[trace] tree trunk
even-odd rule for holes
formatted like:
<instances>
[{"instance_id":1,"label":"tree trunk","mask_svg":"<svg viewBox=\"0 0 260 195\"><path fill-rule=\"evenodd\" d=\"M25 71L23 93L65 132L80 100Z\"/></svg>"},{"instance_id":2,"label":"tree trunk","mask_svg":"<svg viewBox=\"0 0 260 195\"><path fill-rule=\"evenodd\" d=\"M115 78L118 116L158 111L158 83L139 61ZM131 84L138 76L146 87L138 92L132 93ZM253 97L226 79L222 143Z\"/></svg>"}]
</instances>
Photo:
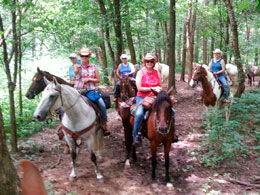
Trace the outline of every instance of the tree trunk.
<instances>
[{"instance_id":1,"label":"tree trunk","mask_svg":"<svg viewBox=\"0 0 260 195\"><path fill-rule=\"evenodd\" d=\"M228 62L228 56L227 55L229 43L229 18L227 15L226 28L226 35L225 42L224 51L223 58L226 63Z\"/></svg>"},{"instance_id":2,"label":"tree trunk","mask_svg":"<svg viewBox=\"0 0 260 195\"><path fill-rule=\"evenodd\" d=\"M18 176L16 172L16 169L12 163L8 150L6 143L5 132L3 122L2 111L0 106L0 168L1 166L0 173L0 194L8 194L12 195L21 194L20 183Z\"/></svg>"},{"instance_id":3,"label":"tree trunk","mask_svg":"<svg viewBox=\"0 0 260 195\"><path fill-rule=\"evenodd\" d=\"M117 47L116 56L116 65L120 64L121 61L120 58L121 55L123 50L122 45L123 47L123 41L121 27L121 22L120 5L120 0L113 0L114 4L114 16L115 18L114 27L116 39L116 49Z\"/></svg>"},{"instance_id":4,"label":"tree trunk","mask_svg":"<svg viewBox=\"0 0 260 195\"><path fill-rule=\"evenodd\" d=\"M207 64L207 35L204 35L203 38L203 64ZM208 6L209 4L209 0L205 0L205 6ZM207 21L205 24L205 30L207 27Z\"/></svg>"},{"instance_id":5,"label":"tree trunk","mask_svg":"<svg viewBox=\"0 0 260 195\"><path fill-rule=\"evenodd\" d=\"M179 64L181 61L181 44L182 38L181 34L182 36L181 32L179 35L178 42L178 49L177 60ZM180 28L180 33L182 30L182 28Z\"/></svg>"},{"instance_id":6,"label":"tree trunk","mask_svg":"<svg viewBox=\"0 0 260 195\"><path fill-rule=\"evenodd\" d=\"M211 60L213 58L214 44L214 37L212 37L211 40L211 45L210 58ZM209 59L208 61L210 61Z\"/></svg>"},{"instance_id":7,"label":"tree trunk","mask_svg":"<svg viewBox=\"0 0 260 195\"><path fill-rule=\"evenodd\" d=\"M139 63L142 62L142 53L141 50L142 52L141 41L140 36L140 32L137 32L138 45L139 49Z\"/></svg>"},{"instance_id":8,"label":"tree trunk","mask_svg":"<svg viewBox=\"0 0 260 195\"><path fill-rule=\"evenodd\" d=\"M186 28L188 20L187 22L187 17L184 23L184 29L183 38L183 42L182 57L182 65L181 76L180 80L185 82L185 70L186 62L187 46L187 35L186 31L187 33L187 28Z\"/></svg>"},{"instance_id":9,"label":"tree trunk","mask_svg":"<svg viewBox=\"0 0 260 195\"><path fill-rule=\"evenodd\" d=\"M258 48L255 48L255 55L254 62L255 60L255 65L258 65Z\"/></svg>"},{"instance_id":10,"label":"tree trunk","mask_svg":"<svg viewBox=\"0 0 260 195\"><path fill-rule=\"evenodd\" d=\"M196 42L195 47L196 45L194 55L194 60L192 61L198 62L199 58L199 45L200 43L198 29L196 32Z\"/></svg>"},{"instance_id":11,"label":"tree trunk","mask_svg":"<svg viewBox=\"0 0 260 195\"><path fill-rule=\"evenodd\" d=\"M169 42L169 75L172 75L170 76L169 77L169 82L168 86L170 87L173 86L176 93L175 78L175 68L176 64L175 53L175 45L176 27L176 22L175 5L175 0L170 0L170 25Z\"/></svg>"},{"instance_id":12,"label":"tree trunk","mask_svg":"<svg viewBox=\"0 0 260 195\"><path fill-rule=\"evenodd\" d=\"M108 23L109 25L107 13L104 2L103 0L98 0L99 5L100 9L101 12L105 21L104 22L105 34L108 47L110 56L113 69L114 71L115 69L116 71L118 63L117 65L115 58L115 55L110 42L110 35L109 28ZM114 72L113 70L111 75L116 81L116 76Z\"/></svg>"},{"instance_id":13,"label":"tree trunk","mask_svg":"<svg viewBox=\"0 0 260 195\"><path fill-rule=\"evenodd\" d=\"M100 41L101 55L102 68L104 76L104 82L107 83L108 83L108 79L107 64L107 60L106 49L104 39L104 34L102 29L102 25L100 25L99 32L100 37L101 39Z\"/></svg>"},{"instance_id":14,"label":"tree trunk","mask_svg":"<svg viewBox=\"0 0 260 195\"><path fill-rule=\"evenodd\" d=\"M136 55L134 46L132 37L131 32L131 28L130 21L128 21L125 23L126 33L127 39L130 52L131 57L131 61L133 64L137 64L136 59Z\"/></svg>"},{"instance_id":15,"label":"tree trunk","mask_svg":"<svg viewBox=\"0 0 260 195\"><path fill-rule=\"evenodd\" d=\"M18 57L18 65L19 63L18 72L19 88L19 115L22 116L23 114L23 109L22 92L22 48L21 31L21 20L19 20L19 24L18 43L19 46L18 47L19 56ZM21 16L21 12L19 12L20 18Z\"/></svg>"},{"instance_id":16,"label":"tree trunk","mask_svg":"<svg viewBox=\"0 0 260 195\"><path fill-rule=\"evenodd\" d=\"M187 21L188 21L186 26L187 30L186 35L187 33L187 55L188 73L188 84L192 77L193 65L192 66L193 60L193 52L194 38L194 34L196 22L196 8L194 9L194 13L192 19L192 24L190 24L192 11L192 5L190 5L190 7L188 9Z\"/></svg>"},{"instance_id":17,"label":"tree trunk","mask_svg":"<svg viewBox=\"0 0 260 195\"><path fill-rule=\"evenodd\" d=\"M251 29L248 23L247 16L246 18L246 57L247 55L246 60L246 64L248 64L249 55L250 47L249 49L250 45L250 33Z\"/></svg>"},{"instance_id":18,"label":"tree trunk","mask_svg":"<svg viewBox=\"0 0 260 195\"><path fill-rule=\"evenodd\" d=\"M159 32L159 28L160 26L159 22L156 22L155 29L155 31L157 39L155 42L155 53L157 57L157 61L160 63L162 62L161 55L161 49L160 51L161 46L159 41L158 40L160 36Z\"/></svg>"},{"instance_id":19,"label":"tree trunk","mask_svg":"<svg viewBox=\"0 0 260 195\"><path fill-rule=\"evenodd\" d=\"M168 28L167 22L165 22L164 25L165 33L166 37L166 41L165 45L168 45L169 41L169 37ZM168 52L166 46L164 50L165 56L165 63L168 64L169 64Z\"/></svg>"},{"instance_id":20,"label":"tree trunk","mask_svg":"<svg viewBox=\"0 0 260 195\"><path fill-rule=\"evenodd\" d=\"M231 27L233 43L233 47L235 60L235 64L237 65L238 69L238 86L234 96L236 97L240 97L244 91L245 87L245 83L244 85L245 80L245 76L243 70L239 48L239 42L238 35L237 24L234 13L233 8L232 0L223 0L225 4L227 9Z\"/></svg>"}]
</instances>

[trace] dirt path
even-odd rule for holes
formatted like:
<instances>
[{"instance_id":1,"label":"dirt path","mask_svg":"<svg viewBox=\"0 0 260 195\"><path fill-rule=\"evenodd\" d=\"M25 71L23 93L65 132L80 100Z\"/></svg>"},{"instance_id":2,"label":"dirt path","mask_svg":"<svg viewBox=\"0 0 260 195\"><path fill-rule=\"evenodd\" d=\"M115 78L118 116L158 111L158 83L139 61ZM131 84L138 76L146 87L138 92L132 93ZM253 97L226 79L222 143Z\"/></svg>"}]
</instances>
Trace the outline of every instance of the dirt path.
<instances>
[{"instance_id":1,"label":"dirt path","mask_svg":"<svg viewBox=\"0 0 260 195\"><path fill-rule=\"evenodd\" d=\"M60 146L62 142L58 140L54 130L46 130L29 139L40 146L44 151L35 158L37 164L40 168L44 179L56 194L65 194L73 192L76 194L120 194L124 195L141 194L246 194L257 194L257 191L247 188L243 186L229 183L224 177L225 171L221 170L216 170L203 167L194 156L192 151L200 145L199 137L203 136L202 131L199 127L202 122L202 114L203 108L200 102L196 99L198 92L191 90L187 87L187 83L177 81L178 95L175 96L178 102L175 106L176 112L176 129L180 141L172 145L172 149L170 155L170 174L174 188L169 188L165 187L164 174L165 173L162 147L158 148L157 158L158 162L156 171L158 181L158 185L151 185L151 165L149 145L148 141L144 139L142 147L137 148L138 162L132 164L131 169L125 170L124 165L125 152L123 130L120 118L113 109L108 115L109 119L108 126L112 133L110 137L105 138L105 147L102 155L103 159L99 161L99 166L104 177L104 183L97 183L93 166L90 160L89 153L84 145L78 160L78 178L74 181L70 182L68 178L71 170L71 158L69 154L64 154ZM51 166L55 164L60 160L59 165L53 169Z\"/></svg>"}]
</instances>

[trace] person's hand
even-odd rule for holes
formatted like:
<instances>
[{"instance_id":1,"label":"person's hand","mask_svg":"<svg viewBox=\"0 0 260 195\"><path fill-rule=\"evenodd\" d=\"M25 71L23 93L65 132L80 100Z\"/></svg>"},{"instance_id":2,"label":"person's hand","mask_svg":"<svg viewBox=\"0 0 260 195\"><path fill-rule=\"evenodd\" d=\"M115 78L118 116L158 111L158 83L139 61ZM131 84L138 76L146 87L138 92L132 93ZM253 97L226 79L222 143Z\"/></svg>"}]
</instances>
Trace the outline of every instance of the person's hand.
<instances>
[{"instance_id":1,"label":"person's hand","mask_svg":"<svg viewBox=\"0 0 260 195\"><path fill-rule=\"evenodd\" d=\"M89 82L89 78L86 78L82 81L85 83Z\"/></svg>"},{"instance_id":2,"label":"person's hand","mask_svg":"<svg viewBox=\"0 0 260 195\"><path fill-rule=\"evenodd\" d=\"M214 75L217 75L217 72L213 72Z\"/></svg>"},{"instance_id":3,"label":"person's hand","mask_svg":"<svg viewBox=\"0 0 260 195\"><path fill-rule=\"evenodd\" d=\"M161 87L159 86L155 87L150 88L157 92L160 92L161 91Z\"/></svg>"}]
</instances>

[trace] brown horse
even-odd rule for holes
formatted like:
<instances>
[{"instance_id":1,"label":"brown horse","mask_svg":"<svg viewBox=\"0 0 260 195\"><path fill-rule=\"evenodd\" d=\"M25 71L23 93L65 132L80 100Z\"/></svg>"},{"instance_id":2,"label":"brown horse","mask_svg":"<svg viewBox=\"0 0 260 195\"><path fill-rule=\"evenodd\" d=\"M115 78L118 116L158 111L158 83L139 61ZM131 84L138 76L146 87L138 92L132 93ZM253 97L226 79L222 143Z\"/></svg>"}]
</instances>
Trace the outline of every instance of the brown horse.
<instances>
[{"instance_id":1,"label":"brown horse","mask_svg":"<svg viewBox=\"0 0 260 195\"><path fill-rule=\"evenodd\" d=\"M168 92L162 91L158 93L153 91L157 97L153 105L152 111L147 121L144 121L142 128L141 133L150 140L150 144L152 157L152 181L156 183L155 167L156 169L156 154L157 148L159 144L163 143L164 147L165 160L165 164L166 178L167 186L172 185L170 184L169 169L169 154L175 130L175 122L174 117L172 114L172 102L169 96L173 89L172 87ZM132 149L134 159L136 162L136 155L135 151L136 151L135 145L132 144L133 140L132 136L132 132L134 120L134 116L130 116L130 108L126 109L120 108L120 115L121 115L124 128L125 139L126 151L126 159L125 166L130 166L129 160L130 154Z\"/></svg>"},{"instance_id":2,"label":"brown horse","mask_svg":"<svg viewBox=\"0 0 260 195\"><path fill-rule=\"evenodd\" d=\"M45 76L47 80L52 81L53 79L53 77L55 77L59 84L65 84L71 86L73 85L67 82L61 78L57 76L53 75L46 71L43 71L38 68L37 67L37 72L34 76L32 80L32 82L26 94L26 97L29 99L34 99L34 97L43 91L46 86L46 85L43 78Z\"/></svg>"},{"instance_id":3,"label":"brown horse","mask_svg":"<svg viewBox=\"0 0 260 195\"><path fill-rule=\"evenodd\" d=\"M133 84L135 81L131 79L131 78L127 76L127 77L120 78L119 84L120 90L120 99L121 101L125 101L132 97L135 97L136 95L136 89L134 87L135 84Z\"/></svg>"}]
</instances>

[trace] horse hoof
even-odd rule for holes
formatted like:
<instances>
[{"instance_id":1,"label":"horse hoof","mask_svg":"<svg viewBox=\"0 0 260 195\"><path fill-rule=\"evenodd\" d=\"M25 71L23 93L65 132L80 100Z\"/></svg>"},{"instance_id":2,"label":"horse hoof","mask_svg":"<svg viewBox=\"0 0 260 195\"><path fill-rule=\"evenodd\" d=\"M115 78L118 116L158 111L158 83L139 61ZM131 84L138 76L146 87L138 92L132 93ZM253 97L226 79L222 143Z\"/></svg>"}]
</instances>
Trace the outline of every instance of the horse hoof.
<instances>
[{"instance_id":1,"label":"horse hoof","mask_svg":"<svg viewBox=\"0 0 260 195\"><path fill-rule=\"evenodd\" d=\"M102 175L101 174L97 176L97 181L100 183L104 183L104 179Z\"/></svg>"},{"instance_id":2,"label":"horse hoof","mask_svg":"<svg viewBox=\"0 0 260 195\"><path fill-rule=\"evenodd\" d=\"M125 163L125 169L127 169L131 168L130 163L128 158Z\"/></svg>"},{"instance_id":3,"label":"horse hoof","mask_svg":"<svg viewBox=\"0 0 260 195\"><path fill-rule=\"evenodd\" d=\"M173 184L168 182L167 181L166 187L171 188L173 187Z\"/></svg>"},{"instance_id":4,"label":"horse hoof","mask_svg":"<svg viewBox=\"0 0 260 195\"><path fill-rule=\"evenodd\" d=\"M70 175L69 180L70 181L72 182L76 180L76 175L75 177L71 177Z\"/></svg>"}]
</instances>

